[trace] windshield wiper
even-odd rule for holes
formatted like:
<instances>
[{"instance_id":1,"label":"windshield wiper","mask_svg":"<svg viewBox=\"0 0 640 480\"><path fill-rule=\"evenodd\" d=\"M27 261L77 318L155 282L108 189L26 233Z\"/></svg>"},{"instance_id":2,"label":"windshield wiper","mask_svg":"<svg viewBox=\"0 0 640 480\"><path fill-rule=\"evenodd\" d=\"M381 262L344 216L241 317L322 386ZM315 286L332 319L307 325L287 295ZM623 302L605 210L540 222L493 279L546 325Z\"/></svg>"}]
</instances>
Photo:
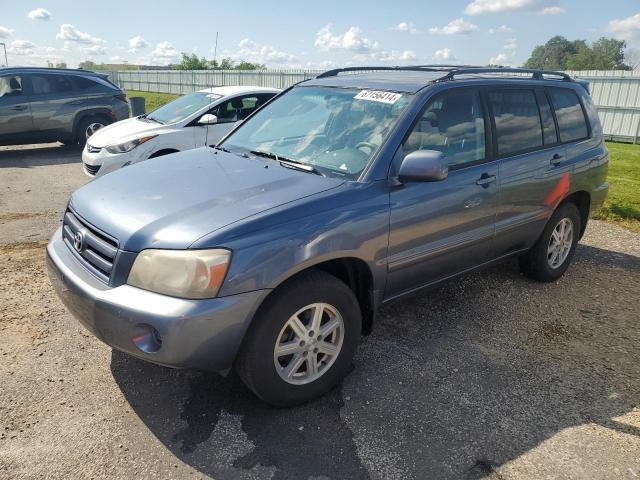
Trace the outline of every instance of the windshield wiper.
<instances>
[{"instance_id":1,"label":"windshield wiper","mask_svg":"<svg viewBox=\"0 0 640 480\"><path fill-rule=\"evenodd\" d=\"M165 123L161 121L151 117L147 116L147 114L145 114L138 117L138 118L146 121L158 123L164 125Z\"/></svg>"},{"instance_id":2,"label":"windshield wiper","mask_svg":"<svg viewBox=\"0 0 640 480\"><path fill-rule=\"evenodd\" d=\"M322 176L325 176L321 172L311 165L295 160L280 156L274 153L255 150L249 152L255 155L273 159L279 162L282 166L295 169L306 172L311 173Z\"/></svg>"}]
</instances>

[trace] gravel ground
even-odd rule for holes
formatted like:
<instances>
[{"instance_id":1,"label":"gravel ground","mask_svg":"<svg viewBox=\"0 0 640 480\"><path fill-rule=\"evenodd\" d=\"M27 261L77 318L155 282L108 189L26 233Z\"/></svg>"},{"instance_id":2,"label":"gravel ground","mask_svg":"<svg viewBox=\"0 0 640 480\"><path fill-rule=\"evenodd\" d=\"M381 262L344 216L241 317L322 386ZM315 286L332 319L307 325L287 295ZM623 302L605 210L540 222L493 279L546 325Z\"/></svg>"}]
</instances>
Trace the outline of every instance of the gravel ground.
<instances>
[{"instance_id":1,"label":"gravel ground","mask_svg":"<svg viewBox=\"0 0 640 480\"><path fill-rule=\"evenodd\" d=\"M521 277L514 261L465 276L430 291L384 307L373 334L363 339L352 371L342 386L310 405L286 410L269 408L251 396L236 377L161 368L112 351L87 333L66 311L50 289L44 270L44 242L58 223L69 192L86 181L80 169L78 151L48 146L16 152L0 148L0 478L86 478L347 479L450 479L471 478L506 479L634 479L640 477L640 301L640 235L603 222L591 222L568 274L554 284L538 284Z\"/></svg>"}]
</instances>

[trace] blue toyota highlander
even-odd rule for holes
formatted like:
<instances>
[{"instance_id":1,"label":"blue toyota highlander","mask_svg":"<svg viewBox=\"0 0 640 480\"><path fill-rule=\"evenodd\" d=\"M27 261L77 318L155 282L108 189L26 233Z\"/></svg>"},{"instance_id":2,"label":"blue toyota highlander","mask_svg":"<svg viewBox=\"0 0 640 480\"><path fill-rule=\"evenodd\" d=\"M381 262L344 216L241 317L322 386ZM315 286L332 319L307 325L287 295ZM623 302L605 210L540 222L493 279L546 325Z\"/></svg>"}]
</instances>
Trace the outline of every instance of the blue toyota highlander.
<instances>
[{"instance_id":1,"label":"blue toyota highlander","mask_svg":"<svg viewBox=\"0 0 640 480\"><path fill-rule=\"evenodd\" d=\"M218 370L234 367L247 386L265 401L275 405L295 405L325 393L348 373L360 336L375 326L375 313L381 304L489 264L517 256L524 274L538 281L556 281L567 269L592 211L602 204L607 193L608 156L597 114L586 86L561 73L531 70L425 66L417 67L346 68L330 71L286 90L248 118L216 146L170 155L122 169L91 182L72 194L62 225L47 245L49 274L60 298L81 323L106 344L140 358L168 366Z\"/></svg>"}]
</instances>

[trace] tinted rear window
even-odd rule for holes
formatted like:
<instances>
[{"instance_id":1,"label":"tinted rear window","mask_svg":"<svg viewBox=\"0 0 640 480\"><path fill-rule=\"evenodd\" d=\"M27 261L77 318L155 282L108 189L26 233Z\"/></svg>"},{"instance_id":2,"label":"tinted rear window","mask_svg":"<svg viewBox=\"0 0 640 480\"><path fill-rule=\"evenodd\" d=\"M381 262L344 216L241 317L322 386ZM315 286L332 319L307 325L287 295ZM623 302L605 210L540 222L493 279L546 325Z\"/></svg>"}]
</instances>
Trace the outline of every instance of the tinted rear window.
<instances>
[{"instance_id":1,"label":"tinted rear window","mask_svg":"<svg viewBox=\"0 0 640 480\"><path fill-rule=\"evenodd\" d=\"M73 76L75 77L71 77L76 89L80 90L84 90L89 89L97 85L98 84L94 81L88 78L79 76Z\"/></svg>"},{"instance_id":2,"label":"tinted rear window","mask_svg":"<svg viewBox=\"0 0 640 480\"><path fill-rule=\"evenodd\" d=\"M489 93L489 100L495 121L498 152L500 156L528 150L543 146L542 130L537 102L533 91L508 90L510 91L496 91Z\"/></svg>"},{"instance_id":3,"label":"tinted rear window","mask_svg":"<svg viewBox=\"0 0 640 480\"><path fill-rule=\"evenodd\" d=\"M550 96L555 111L562 142L568 142L586 138L588 135L588 130L584 113L580 104L577 94L571 90L563 89L550 89Z\"/></svg>"},{"instance_id":4,"label":"tinted rear window","mask_svg":"<svg viewBox=\"0 0 640 480\"><path fill-rule=\"evenodd\" d=\"M37 74L31 76L32 86L34 94L39 95L62 93L73 91L73 86L67 76L56 74L57 75L49 74Z\"/></svg>"}]
</instances>

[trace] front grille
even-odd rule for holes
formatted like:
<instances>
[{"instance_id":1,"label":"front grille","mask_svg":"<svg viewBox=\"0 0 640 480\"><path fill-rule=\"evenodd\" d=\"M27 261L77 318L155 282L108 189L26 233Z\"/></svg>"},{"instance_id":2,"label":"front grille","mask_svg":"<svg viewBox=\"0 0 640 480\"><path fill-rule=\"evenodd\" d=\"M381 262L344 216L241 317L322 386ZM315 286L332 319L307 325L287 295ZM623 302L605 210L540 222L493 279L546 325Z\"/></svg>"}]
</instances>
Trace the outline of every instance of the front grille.
<instances>
[{"instance_id":1,"label":"front grille","mask_svg":"<svg viewBox=\"0 0 640 480\"><path fill-rule=\"evenodd\" d=\"M100 169L102 165L90 165L86 163L83 163L84 168L87 173L93 176L95 176Z\"/></svg>"},{"instance_id":2,"label":"front grille","mask_svg":"<svg viewBox=\"0 0 640 480\"><path fill-rule=\"evenodd\" d=\"M102 150L101 149L100 147L94 147L88 143L87 142L86 147L87 152L92 153L98 153Z\"/></svg>"},{"instance_id":3,"label":"front grille","mask_svg":"<svg viewBox=\"0 0 640 480\"><path fill-rule=\"evenodd\" d=\"M76 256L87 269L104 282L109 283L110 276L113 268L113 264L118 250L118 244L116 240L101 232L96 229L83 220L69 208L65 214L63 222L63 238L68 247Z\"/></svg>"}]
</instances>

